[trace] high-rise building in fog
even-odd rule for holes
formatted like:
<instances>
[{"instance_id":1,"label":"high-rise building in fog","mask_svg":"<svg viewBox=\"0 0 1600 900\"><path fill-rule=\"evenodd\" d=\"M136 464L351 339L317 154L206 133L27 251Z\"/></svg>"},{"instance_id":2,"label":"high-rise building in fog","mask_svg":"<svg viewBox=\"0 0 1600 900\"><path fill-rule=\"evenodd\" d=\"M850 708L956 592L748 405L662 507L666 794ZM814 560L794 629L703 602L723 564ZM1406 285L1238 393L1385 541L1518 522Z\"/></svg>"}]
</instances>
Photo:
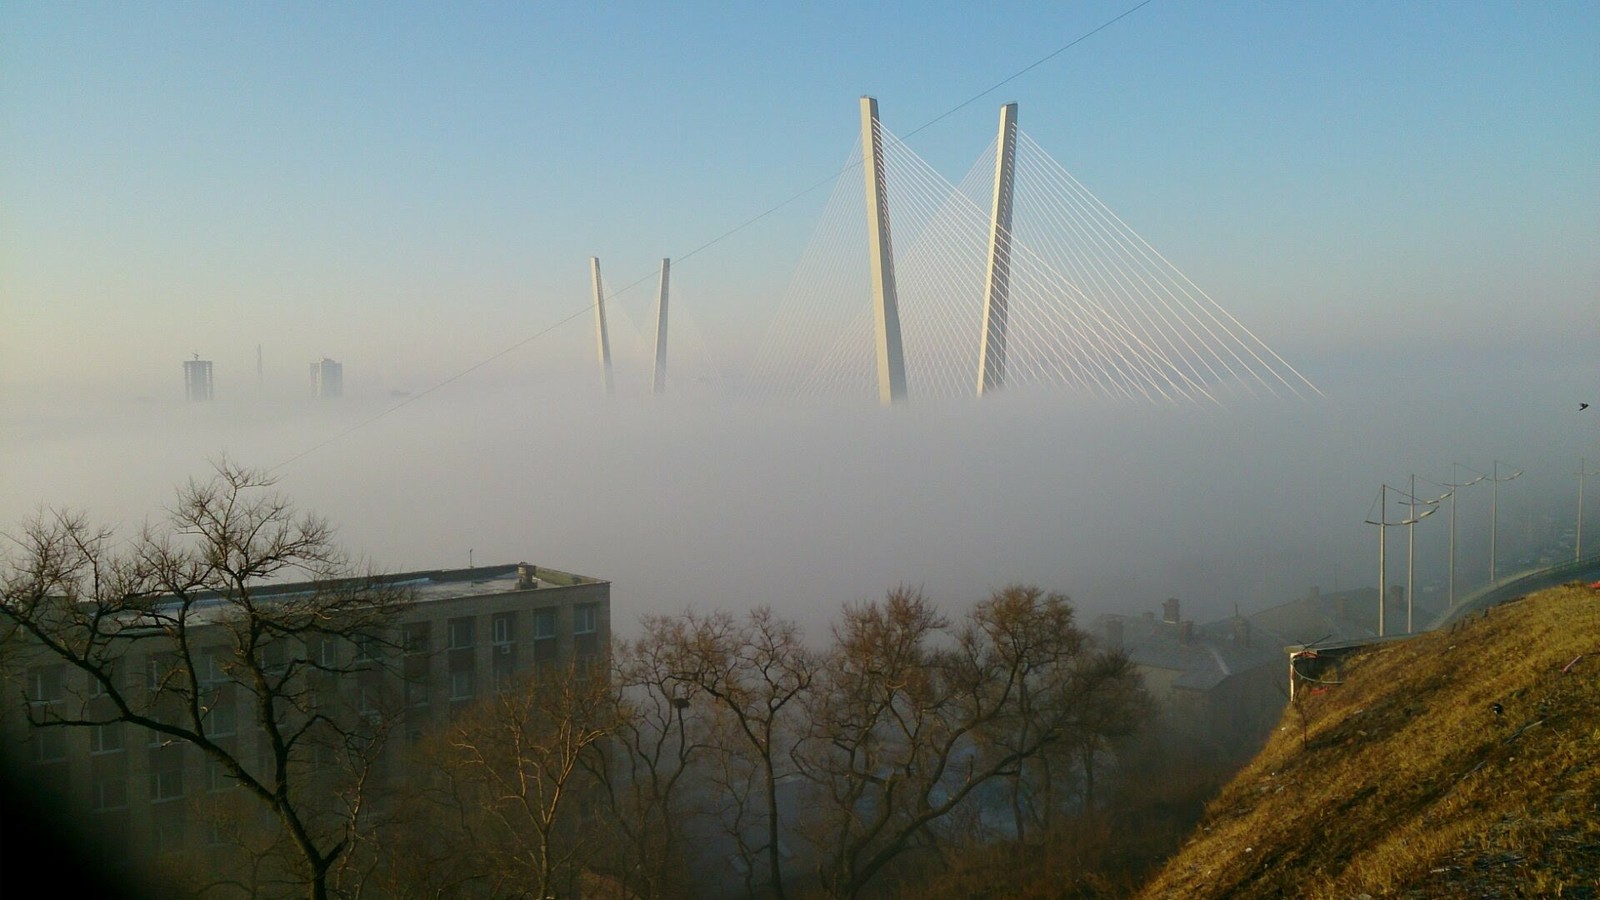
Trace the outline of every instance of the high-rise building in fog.
<instances>
[{"instance_id":1,"label":"high-rise building in fog","mask_svg":"<svg viewBox=\"0 0 1600 900\"><path fill-rule=\"evenodd\" d=\"M323 399L334 399L342 396L342 364L329 358L324 357L320 362L312 363L310 369L314 391L316 396Z\"/></svg>"},{"instance_id":2,"label":"high-rise building in fog","mask_svg":"<svg viewBox=\"0 0 1600 900\"><path fill-rule=\"evenodd\" d=\"M201 360L196 352L194 359L183 362L186 397L188 401L209 401L213 399L213 365L211 360Z\"/></svg>"}]
</instances>

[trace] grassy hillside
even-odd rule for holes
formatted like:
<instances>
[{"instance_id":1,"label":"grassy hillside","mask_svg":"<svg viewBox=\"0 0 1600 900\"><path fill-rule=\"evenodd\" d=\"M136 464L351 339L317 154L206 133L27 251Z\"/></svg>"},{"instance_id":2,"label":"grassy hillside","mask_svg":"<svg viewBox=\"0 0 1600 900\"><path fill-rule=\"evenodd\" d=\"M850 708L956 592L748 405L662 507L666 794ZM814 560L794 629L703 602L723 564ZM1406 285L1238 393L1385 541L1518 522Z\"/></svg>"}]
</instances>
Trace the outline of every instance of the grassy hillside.
<instances>
[{"instance_id":1,"label":"grassy hillside","mask_svg":"<svg viewBox=\"0 0 1600 900\"><path fill-rule=\"evenodd\" d=\"M1199 830L1141 893L1141 897L1427 897L1600 897L1600 593L1572 584L1540 592L1449 629L1369 651L1346 662L1338 683L1290 707L1268 746L1211 803Z\"/></svg>"}]
</instances>

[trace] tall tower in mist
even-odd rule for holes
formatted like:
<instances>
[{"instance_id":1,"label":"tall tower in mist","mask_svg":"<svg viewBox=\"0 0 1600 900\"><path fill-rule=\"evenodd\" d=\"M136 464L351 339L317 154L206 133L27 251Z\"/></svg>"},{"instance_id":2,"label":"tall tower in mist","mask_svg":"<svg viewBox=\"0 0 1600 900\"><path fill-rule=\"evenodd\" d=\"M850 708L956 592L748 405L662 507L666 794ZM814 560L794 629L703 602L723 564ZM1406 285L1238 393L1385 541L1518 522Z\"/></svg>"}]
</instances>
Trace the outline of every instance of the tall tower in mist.
<instances>
[{"instance_id":1,"label":"tall tower in mist","mask_svg":"<svg viewBox=\"0 0 1600 900\"><path fill-rule=\"evenodd\" d=\"M860 100L861 136L874 311L876 355L880 403L886 406L906 400L906 382L890 227L882 132L875 98L864 96Z\"/></svg>"},{"instance_id":2,"label":"tall tower in mist","mask_svg":"<svg viewBox=\"0 0 1600 900\"><path fill-rule=\"evenodd\" d=\"M1006 334L1011 252L1011 235L1017 135L1017 103L1002 105L997 143L993 197L983 311L983 320L977 377L977 394L981 396L1004 385L1006 366Z\"/></svg>"},{"instance_id":3,"label":"tall tower in mist","mask_svg":"<svg viewBox=\"0 0 1600 900\"><path fill-rule=\"evenodd\" d=\"M602 382L607 396L614 392L609 342L605 310L603 285L598 257L591 257L591 269L594 293L594 305L596 320L596 331L599 361L602 369Z\"/></svg>"},{"instance_id":4,"label":"tall tower in mist","mask_svg":"<svg viewBox=\"0 0 1600 900\"><path fill-rule=\"evenodd\" d=\"M670 269L670 259L663 258L661 262L657 314L653 392L658 395L665 393L668 313L668 289Z\"/></svg>"},{"instance_id":5,"label":"tall tower in mist","mask_svg":"<svg viewBox=\"0 0 1600 900\"><path fill-rule=\"evenodd\" d=\"M183 362L186 399L192 402L213 400L213 363L209 360L201 360L196 352L193 359Z\"/></svg>"},{"instance_id":6,"label":"tall tower in mist","mask_svg":"<svg viewBox=\"0 0 1600 900\"><path fill-rule=\"evenodd\" d=\"M336 399L342 396L342 364L329 358L324 358L310 365L310 370L314 394L321 399Z\"/></svg>"}]
</instances>

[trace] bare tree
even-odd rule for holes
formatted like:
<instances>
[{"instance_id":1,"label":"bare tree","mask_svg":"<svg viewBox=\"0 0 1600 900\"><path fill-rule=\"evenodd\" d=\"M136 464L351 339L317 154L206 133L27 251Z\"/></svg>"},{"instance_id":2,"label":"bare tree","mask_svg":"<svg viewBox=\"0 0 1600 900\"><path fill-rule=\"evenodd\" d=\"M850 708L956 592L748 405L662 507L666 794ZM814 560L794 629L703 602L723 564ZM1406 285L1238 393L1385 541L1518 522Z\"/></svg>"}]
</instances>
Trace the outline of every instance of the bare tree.
<instances>
[{"instance_id":1,"label":"bare tree","mask_svg":"<svg viewBox=\"0 0 1600 900\"><path fill-rule=\"evenodd\" d=\"M1080 775L1084 806L1094 808L1095 755L1103 751L1111 739L1129 734L1150 710L1141 682L1123 653L1098 650L1076 625L1069 599L1031 586L1013 585L996 592L972 611L970 628L990 649L1012 695L1011 702L979 730L990 751L1019 759L1009 777L1015 839L1025 843L1029 826L1047 826L1069 795L1058 790L1060 781Z\"/></svg>"},{"instance_id":2,"label":"bare tree","mask_svg":"<svg viewBox=\"0 0 1600 900\"><path fill-rule=\"evenodd\" d=\"M1068 689L1074 701L1070 709L1070 716L1063 725L1068 744L1076 749L1080 757L1084 809L1091 814L1096 811L1096 762L1117 740L1135 734L1154 712L1154 704L1127 655L1119 651L1087 652L1073 661Z\"/></svg>"},{"instance_id":3,"label":"bare tree","mask_svg":"<svg viewBox=\"0 0 1600 900\"><path fill-rule=\"evenodd\" d=\"M124 544L77 512L41 513L14 538L0 586L0 619L12 625L18 642L6 656L10 667L28 667L29 719L36 729L130 725L146 730L179 751L190 746L205 757L218 776L235 783L273 815L312 899L329 896L329 872L349 848L355 820L350 803L327 802L330 796L350 801L359 781L335 775L336 766L317 766L317 756L347 752L369 761L376 733L368 720L337 702L336 685L375 664L374 645L405 595L371 577L353 577L326 520L296 511L266 474L222 460L209 480L183 486L164 518ZM290 579L316 583L311 592L275 592L272 583ZM49 696L39 696L38 687L54 678Z\"/></svg>"},{"instance_id":4,"label":"bare tree","mask_svg":"<svg viewBox=\"0 0 1600 900\"><path fill-rule=\"evenodd\" d=\"M884 602L846 606L811 712L812 733L804 757L822 812L817 820L819 871L826 891L837 897L857 897L879 873L911 850L938 847L937 826L987 785L1011 780L1014 798L1023 765L1070 738L1083 721L1080 670L1088 646L1064 597L1013 586L978 604L954 630L919 592L903 588L889 592Z\"/></svg>"},{"instance_id":5,"label":"bare tree","mask_svg":"<svg viewBox=\"0 0 1600 900\"><path fill-rule=\"evenodd\" d=\"M646 624L667 647L666 661L673 679L714 708L714 715L727 724L732 739L718 747L725 755L744 756L759 780L765 836L758 851L765 858L769 890L781 900L786 896L780 838L781 820L778 792L779 778L793 770L788 760L801 734L800 708L818 674L818 659L805 645L797 625L775 615L770 608L762 607L751 612L742 622L725 613L702 616L691 613ZM742 821L748 810L741 804L736 818L735 839L744 842ZM725 758L722 771L737 773L741 766Z\"/></svg>"},{"instance_id":6,"label":"bare tree","mask_svg":"<svg viewBox=\"0 0 1600 900\"><path fill-rule=\"evenodd\" d=\"M691 896L684 834L687 822L700 812L687 796L705 780L695 781L698 766L710 751L707 718L692 713L696 688L673 677L669 656L674 650L667 636L674 631L667 619L647 618L644 634L634 641L618 641L613 649L611 677L618 705L611 739L595 744L597 752L584 758L601 790L614 855L610 865L633 893L642 898Z\"/></svg>"},{"instance_id":7,"label":"bare tree","mask_svg":"<svg viewBox=\"0 0 1600 900\"><path fill-rule=\"evenodd\" d=\"M617 705L606 677L568 667L541 670L463 712L443 734L430 739L421 770L413 770L413 779L431 790L430 815L412 826L420 827L425 838L455 857L450 869L436 886L441 893L453 893L469 882L487 896L541 898L574 895L576 883L600 849L591 843L583 822L594 807L594 783L583 760L614 732Z\"/></svg>"}]
</instances>

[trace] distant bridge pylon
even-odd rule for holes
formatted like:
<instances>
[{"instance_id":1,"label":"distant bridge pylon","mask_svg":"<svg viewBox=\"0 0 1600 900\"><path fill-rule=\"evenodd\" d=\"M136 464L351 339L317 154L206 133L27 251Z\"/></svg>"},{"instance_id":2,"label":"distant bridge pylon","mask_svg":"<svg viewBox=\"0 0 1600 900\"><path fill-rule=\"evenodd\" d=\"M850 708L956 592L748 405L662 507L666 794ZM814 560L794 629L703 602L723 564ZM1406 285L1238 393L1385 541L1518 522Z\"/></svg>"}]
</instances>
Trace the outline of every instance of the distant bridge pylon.
<instances>
[{"instance_id":1,"label":"distant bridge pylon","mask_svg":"<svg viewBox=\"0 0 1600 900\"><path fill-rule=\"evenodd\" d=\"M1164 258L1019 129L1016 103L1002 106L997 137L960 185L952 185L879 124L875 99L861 98L861 136L851 160L862 165L865 191L856 193L840 178L756 358L748 388L756 393L797 398L875 393L884 405L916 397L982 396L1004 387L1053 386L1111 398L1163 402L1216 401L1225 390L1271 395L1318 393L1316 387ZM867 242L860 241L859 223L868 224Z\"/></svg>"}]
</instances>

